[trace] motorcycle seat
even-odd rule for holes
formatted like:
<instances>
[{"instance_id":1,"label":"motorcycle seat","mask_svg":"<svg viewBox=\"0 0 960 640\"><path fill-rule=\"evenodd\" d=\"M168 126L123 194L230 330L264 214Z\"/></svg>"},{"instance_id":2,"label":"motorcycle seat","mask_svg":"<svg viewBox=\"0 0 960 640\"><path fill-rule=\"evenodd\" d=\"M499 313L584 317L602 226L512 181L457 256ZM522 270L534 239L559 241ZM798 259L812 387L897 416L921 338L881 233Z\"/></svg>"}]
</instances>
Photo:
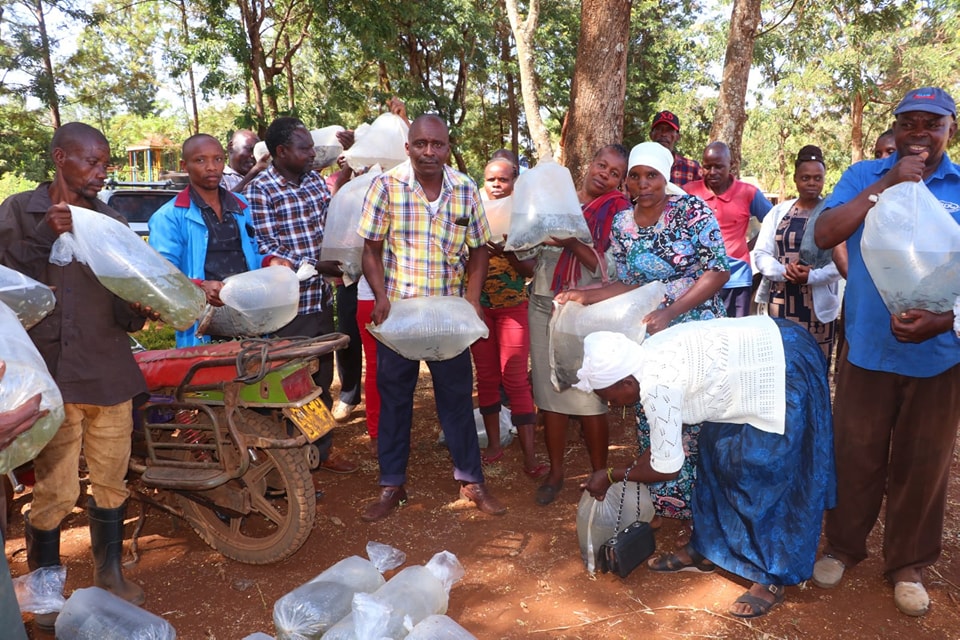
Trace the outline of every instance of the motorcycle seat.
<instances>
[{"instance_id":1,"label":"motorcycle seat","mask_svg":"<svg viewBox=\"0 0 960 640\"><path fill-rule=\"evenodd\" d=\"M189 383L193 385L216 384L237 379L236 357L243 347L243 343L239 341L228 342L173 349L143 351L134 355L150 391L179 386L195 364L215 360L224 360L223 364L200 368Z\"/></svg>"}]
</instances>

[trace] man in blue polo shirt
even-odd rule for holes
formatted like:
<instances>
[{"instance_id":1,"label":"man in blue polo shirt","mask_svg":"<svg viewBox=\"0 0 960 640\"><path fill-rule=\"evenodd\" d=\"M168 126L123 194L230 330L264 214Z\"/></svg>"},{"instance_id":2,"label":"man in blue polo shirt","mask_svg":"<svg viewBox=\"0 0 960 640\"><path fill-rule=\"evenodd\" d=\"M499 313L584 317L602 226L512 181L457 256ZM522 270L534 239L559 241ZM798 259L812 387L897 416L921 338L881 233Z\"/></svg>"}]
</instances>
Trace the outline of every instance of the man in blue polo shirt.
<instances>
[{"instance_id":1,"label":"man in blue polo shirt","mask_svg":"<svg viewBox=\"0 0 960 640\"><path fill-rule=\"evenodd\" d=\"M815 237L820 248L830 248L846 240L849 254L845 315L845 328L848 342L841 356L847 362L839 368L834 416L838 496L837 508L827 513L825 555L814 565L813 582L826 589L838 585L846 568L853 567L867 556L866 540L877 519L885 492L887 501L883 547L885 577L894 585L894 601L901 613L922 616L929 608L929 598L922 582L924 568L935 563L940 554L949 472L960 415L960 341L952 331L953 312L937 313L915 308L894 316L888 312L864 264L860 248L864 219L872 205L871 198L897 183L922 180L960 225L960 169L944 151L957 130L955 101L942 89L926 87L909 92L894 110L896 153L888 158L857 163L844 173L816 224Z\"/></svg>"}]
</instances>

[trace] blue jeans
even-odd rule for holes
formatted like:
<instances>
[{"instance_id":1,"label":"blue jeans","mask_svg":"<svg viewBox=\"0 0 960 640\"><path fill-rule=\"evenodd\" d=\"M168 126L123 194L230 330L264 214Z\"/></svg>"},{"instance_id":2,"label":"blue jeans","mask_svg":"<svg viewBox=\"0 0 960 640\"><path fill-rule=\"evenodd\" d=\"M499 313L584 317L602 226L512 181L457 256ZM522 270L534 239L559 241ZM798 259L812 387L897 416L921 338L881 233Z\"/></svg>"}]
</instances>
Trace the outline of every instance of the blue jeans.
<instances>
[{"instance_id":1,"label":"blue jeans","mask_svg":"<svg viewBox=\"0 0 960 640\"><path fill-rule=\"evenodd\" d=\"M378 446L381 486L400 486L406 483L406 472L410 449L414 391L418 381L420 363L403 357L382 344L377 343L377 385L381 400ZM432 376L437 413L454 465L454 479L466 483L483 482L479 444L473 412L473 375L469 348L451 360L427 362Z\"/></svg>"}]
</instances>

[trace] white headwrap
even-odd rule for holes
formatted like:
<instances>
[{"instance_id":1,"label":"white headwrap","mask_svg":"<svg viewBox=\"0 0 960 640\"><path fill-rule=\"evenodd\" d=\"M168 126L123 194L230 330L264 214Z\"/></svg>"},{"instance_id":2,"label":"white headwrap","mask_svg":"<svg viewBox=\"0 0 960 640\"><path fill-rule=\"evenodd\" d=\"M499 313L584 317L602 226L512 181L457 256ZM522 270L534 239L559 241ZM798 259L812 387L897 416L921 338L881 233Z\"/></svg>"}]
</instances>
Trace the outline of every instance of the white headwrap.
<instances>
[{"instance_id":1,"label":"white headwrap","mask_svg":"<svg viewBox=\"0 0 960 640\"><path fill-rule=\"evenodd\" d=\"M667 181L666 192L671 195L684 195L685 193L680 187L670 182L671 178L671 171L674 159L672 153L667 148L656 142L648 141L634 146L629 155L628 170L636 166L648 166L658 171Z\"/></svg>"},{"instance_id":2,"label":"white headwrap","mask_svg":"<svg viewBox=\"0 0 960 640\"><path fill-rule=\"evenodd\" d=\"M588 393L596 389L604 389L637 372L642 364L642 347L621 333L605 331L599 331L587 335L584 341L584 355L582 365L577 374L579 380L574 387Z\"/></svg>"}]
</instances>

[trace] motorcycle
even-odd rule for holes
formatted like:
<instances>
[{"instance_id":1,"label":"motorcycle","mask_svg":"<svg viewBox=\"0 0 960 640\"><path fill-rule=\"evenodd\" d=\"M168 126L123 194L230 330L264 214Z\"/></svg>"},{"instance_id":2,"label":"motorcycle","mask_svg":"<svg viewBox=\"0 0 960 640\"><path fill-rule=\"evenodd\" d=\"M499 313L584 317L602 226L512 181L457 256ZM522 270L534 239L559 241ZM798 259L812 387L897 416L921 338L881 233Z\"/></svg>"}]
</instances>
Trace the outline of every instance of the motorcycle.
<instances>
[{"instance_id":1,"label":"motorcycle","mask_svg":"<svg viewBox=\"0 0 960 640\"><path fill-rule=\"evenodd\" d=\"M206 543L225 556L248 564L266 564L286 559L302 546L313 528L317 499L310 471L320 465L319 453L313 443L336 424L320 397L322 391L311 378L319 367L319 357L346 346L350 338L337 333L316 338L260 339L157 351L145 351L135 354L152 396L136 410L133 451L129 462L131 496L143 503L131 546L137 558L137 538L145 522L148 505L185 519Z\"/></svg>"}]
</instances>

